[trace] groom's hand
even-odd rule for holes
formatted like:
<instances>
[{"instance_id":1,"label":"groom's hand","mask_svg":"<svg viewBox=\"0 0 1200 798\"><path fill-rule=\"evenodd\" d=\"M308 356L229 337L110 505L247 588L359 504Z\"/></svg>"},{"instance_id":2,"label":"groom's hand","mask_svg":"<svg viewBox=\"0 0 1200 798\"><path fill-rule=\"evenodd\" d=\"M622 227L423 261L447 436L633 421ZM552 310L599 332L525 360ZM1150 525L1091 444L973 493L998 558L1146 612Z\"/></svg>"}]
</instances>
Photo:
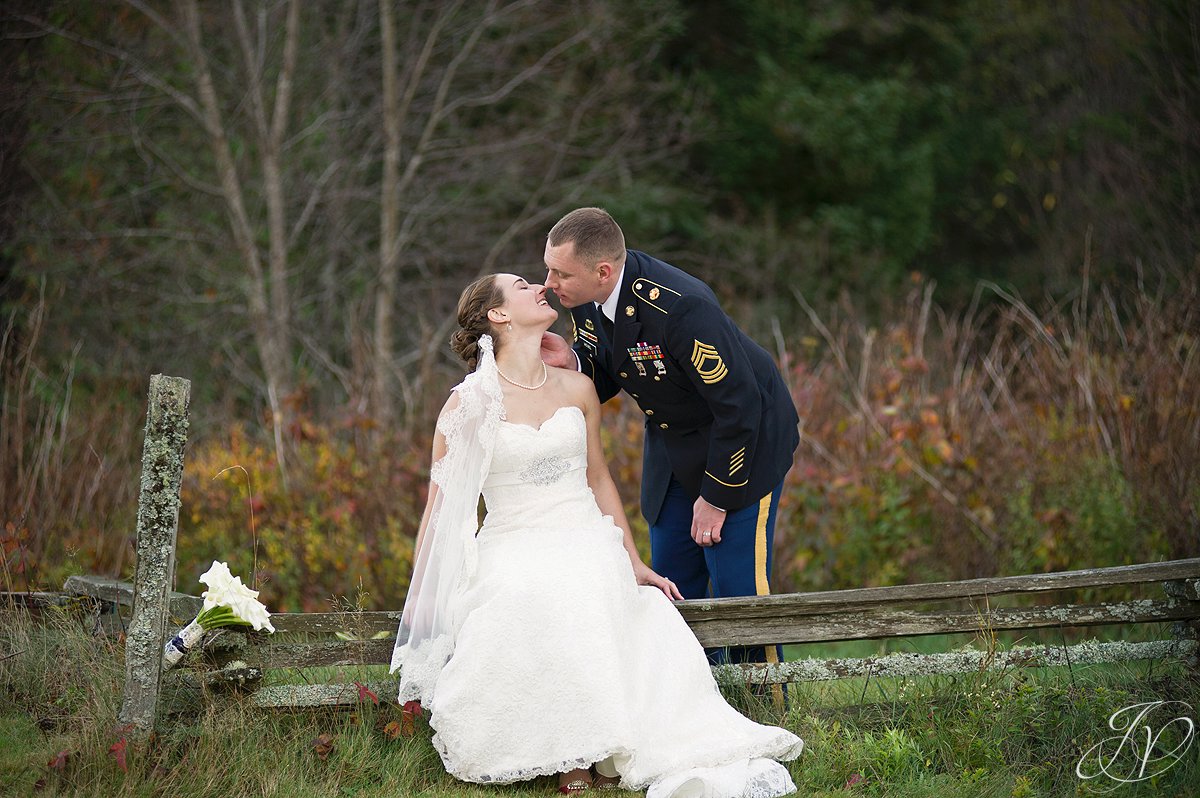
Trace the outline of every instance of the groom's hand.
<instances>
[{"instance_id":1,"label":"groom's hand","mask_svg":"<svg viewBox=\"0 0 1200 798\"><path fill-rule=\"evenodd\" d=\"M573 370L577 370L577 360L571 347L561 335L547 331L542 334L541 347L541 358L549 366Z\"/></svg>"},{"instance_id":2,"label":"groom's hand","mask_svg":"<svg viewBox=\"0 0 1200 798\"><path fill-rule=\"evenodd\" d=\"M693 510L693 519L691 529L691 536L698 545L705 547L721 543L721 530L725 519L726 513L707 502L704 498L700 497L696 500Z\"/></svg>"}]
</instances>

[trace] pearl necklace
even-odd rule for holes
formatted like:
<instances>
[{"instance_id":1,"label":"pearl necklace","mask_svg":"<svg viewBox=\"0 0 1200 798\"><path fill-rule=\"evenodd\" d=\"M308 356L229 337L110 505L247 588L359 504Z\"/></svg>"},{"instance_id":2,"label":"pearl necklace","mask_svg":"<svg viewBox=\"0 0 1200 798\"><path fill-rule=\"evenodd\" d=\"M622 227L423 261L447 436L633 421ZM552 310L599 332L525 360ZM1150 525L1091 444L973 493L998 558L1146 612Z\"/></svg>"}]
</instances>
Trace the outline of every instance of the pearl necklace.
<instances>
[{"instance_id":1,"label":"pearl necklace","mask_svg":"<svg viewBox=\"0 0 1200 798\"><path fill-rule=\"evenodd\" d=\"M514 380L506 375L497 365L497 371L502 378L511 384L517 387L528 390L536 390L542 387L546 382L548 375L548 371L545 363L543 361L543 376L540 382L535 385L526 385Z\"/></svg>"}]
</instances>

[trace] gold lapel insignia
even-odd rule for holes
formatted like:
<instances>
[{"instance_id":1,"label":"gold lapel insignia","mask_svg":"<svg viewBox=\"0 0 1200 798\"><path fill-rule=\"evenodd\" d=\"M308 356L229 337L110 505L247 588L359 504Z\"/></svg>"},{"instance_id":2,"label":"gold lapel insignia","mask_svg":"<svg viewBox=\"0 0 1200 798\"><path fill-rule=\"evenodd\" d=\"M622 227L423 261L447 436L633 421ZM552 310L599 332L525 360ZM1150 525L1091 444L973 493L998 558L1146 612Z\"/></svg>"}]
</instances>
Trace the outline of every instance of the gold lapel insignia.
<instances>
[{"instance_id":1,"label":"gold lapel insignia","mask_svg":"<svg viewBox=\"0 0 1200 798\"><path fill-rule=\"evenodd\" d=\"M710 385L718 383L728 374L728 370L715 347L695 339L691 360L703 382Z\"/></svg>"},{"instance_id":2,"label":"gold lapel insignia","mask_svg":"<svg viewBox=\"0 0 1200 798\"><path fill-rule=\"evenodd\" d=\"M627 317L631 317L634 315L635 311L634 307L631 305L625 307L625 313Z\"/></svg>"},{"instance_id":3,"label":"gold lapel insignia","mask_svg":"<svg viewBox=\"0 0 1200 798\"><path fill-rule=\"evenodd\" d=\"M593 321L589 318L590 319L585 319L585 327L590 330L594 329Z\"/></svg>"},{"instance_id":4,"label":"gold lapel insignia","mask_svg":"<svg viewBox=\"0 0 1200 798\"><path fill-rule=\"evenodd\" d=\"M650 290L648 295L651 300L657 300L660 295L660 290L656 287Z\"/></svg>"}]
</instances>

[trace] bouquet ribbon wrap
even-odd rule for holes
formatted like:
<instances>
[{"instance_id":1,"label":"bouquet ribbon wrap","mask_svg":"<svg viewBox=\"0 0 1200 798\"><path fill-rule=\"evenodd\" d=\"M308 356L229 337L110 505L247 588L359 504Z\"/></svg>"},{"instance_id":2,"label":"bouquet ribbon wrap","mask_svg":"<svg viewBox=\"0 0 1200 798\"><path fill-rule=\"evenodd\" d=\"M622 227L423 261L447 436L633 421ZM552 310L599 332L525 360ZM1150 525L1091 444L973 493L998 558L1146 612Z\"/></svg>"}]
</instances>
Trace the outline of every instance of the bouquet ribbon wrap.
<instances>
[{"instance_id":1,"label":"bouquet ribbon wrap","mask_svg":"<svg viewBox=\"0 0 1200 798\"><path fill-rule=\"evenodd\" d=\"M165 646L163 658L163 664L164 670L175 666L201 639L205 631L197 620L193 620L179 631Z\"/></svg>"}]
</instances>

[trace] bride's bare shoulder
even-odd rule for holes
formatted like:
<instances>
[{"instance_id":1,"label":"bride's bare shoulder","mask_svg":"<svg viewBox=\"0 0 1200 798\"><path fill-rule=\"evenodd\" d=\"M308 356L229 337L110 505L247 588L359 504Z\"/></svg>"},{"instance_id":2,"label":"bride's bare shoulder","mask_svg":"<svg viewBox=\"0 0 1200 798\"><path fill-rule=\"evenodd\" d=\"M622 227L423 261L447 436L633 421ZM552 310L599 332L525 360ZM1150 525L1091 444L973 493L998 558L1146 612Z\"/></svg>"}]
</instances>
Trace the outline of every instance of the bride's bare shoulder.
<instances>
[{"instance_id":1,"label":"bride's bare shoulder","mask_svg":"<svg viewBox=\"0 0 1200 798\"><path fill-rule=\"evenodd\" d=\"M572 403L584 408L593 403L598 403L594 384L590 378L583 374L572 369L563 369L555 368L554 371L565 391L570 398Z\"/></svg>"},{"instance_id":2,"label":"bride's bare shoulder","mask_svg":"<svg viewBox=\"0 0 1200 798\"><path fill-rule=\"evenodd\" d=\"M456 390L451 392L443 406L439 412L438 417L441 418L454 410L459 406L461 399L459 394Z\"/></svg>"}]
</instances>

